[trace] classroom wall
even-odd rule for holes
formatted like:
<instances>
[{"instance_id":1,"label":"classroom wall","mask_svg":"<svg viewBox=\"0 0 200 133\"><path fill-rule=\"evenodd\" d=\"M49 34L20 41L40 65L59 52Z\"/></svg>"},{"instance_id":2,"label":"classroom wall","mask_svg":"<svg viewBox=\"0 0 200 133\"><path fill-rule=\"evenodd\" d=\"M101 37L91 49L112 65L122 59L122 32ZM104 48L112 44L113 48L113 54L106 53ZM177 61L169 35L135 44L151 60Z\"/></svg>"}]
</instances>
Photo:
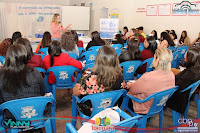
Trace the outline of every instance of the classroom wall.
<instances>
[{"instance_id":1,"label":"classroom wall","mask_svg":"<svg viewBox=\"0 0 200 133\"><path fill-rule=\"evenodd\" d=\"M162 4L175 3L179 3L183 1L181 0L157 0L141 0L137 1L133 1L132 5L133 7L134 8L129 8L131 15L127 15L128 18L129 16L129 22L126 23L129 28L134 27L144 26L144 30L146 34L150 34L153 29L157 30L159 38L161 32L168 29L169 30L174 29L176 32L178 36L178 38L180 37L182 30L186 30L188 33L189 38L190 36L190 41L192 41L196 38L197 38L200 31L199 25L200 19L200 17L198 16L146 16L146 12L142 13L137 13L135 12L139 9L137 8L146 8L146 5ZM190 2L193 2L198 0L190 0Z\"/></svg>"}]
</instances>

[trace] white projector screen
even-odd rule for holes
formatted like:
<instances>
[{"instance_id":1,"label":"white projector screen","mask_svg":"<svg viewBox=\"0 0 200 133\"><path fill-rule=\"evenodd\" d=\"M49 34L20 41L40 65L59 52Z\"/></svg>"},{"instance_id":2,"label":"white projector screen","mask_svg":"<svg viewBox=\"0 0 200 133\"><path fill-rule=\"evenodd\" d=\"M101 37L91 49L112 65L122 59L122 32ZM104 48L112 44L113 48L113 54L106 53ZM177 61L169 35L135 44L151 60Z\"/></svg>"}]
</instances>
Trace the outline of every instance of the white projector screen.
<instances>
[{"instance_id":1,"label":"white projector screen","mask_svg":"<svg viewBox=\"0 0 200 133\"><path fill-rule=\"evenodd\" d=\"M65 27L69 24L71 24L73 25L69 28L72 30L89 30L90 20L90 7L74 6L62 6L62 23L63 27Z\"/></svg>"}]
</instances>

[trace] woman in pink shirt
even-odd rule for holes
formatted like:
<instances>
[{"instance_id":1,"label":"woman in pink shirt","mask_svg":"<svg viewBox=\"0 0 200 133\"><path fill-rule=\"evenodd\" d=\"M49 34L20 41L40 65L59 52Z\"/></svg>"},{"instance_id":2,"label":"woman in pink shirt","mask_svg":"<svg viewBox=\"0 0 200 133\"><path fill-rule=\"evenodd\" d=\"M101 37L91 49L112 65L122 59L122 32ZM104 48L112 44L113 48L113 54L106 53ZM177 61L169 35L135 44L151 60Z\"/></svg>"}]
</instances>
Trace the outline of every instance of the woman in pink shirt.
<instances>
[{"instance_id":1,"label":"woman in pink shirt","mask_svg":"<svg viewBox=\"0 0 200 133\"><path fill-rule=\"evenodd\" d=\"M52 35L52 40L56 40L60 41L61 33L61 31L65 32L72 24L70 24L65 28L63 28L61 23L60 22L60 15L58 14L54 14L54 15L52 19L51 25Z\"/></svg>"},{"instance_id":2,"label":"woman in pink shirt","mask_svg":"<svg viewBox=\"0 0 200 133\"><path fill-rule=\"evenodd\" d=\"M128 83L128 88L130 87L129 93L134 97L135 97L142 100L154 93L163 91L171 88L175 86L175 77L171 70L171 63L173 56L172 57L172 52L166 48L160 48L162 49L157 49L155 54L154 56L153 65L155 68L155 70L151 72L143 74L143 76L134 83ZM129 107L132 108L133 108L134 112L140 114L147 114L153 103L153 99L143 103L139 103L132 101L132 103L133 105ZM129 102L130 103L131 105L131 102Z\"/></svg>"}]
</instances>

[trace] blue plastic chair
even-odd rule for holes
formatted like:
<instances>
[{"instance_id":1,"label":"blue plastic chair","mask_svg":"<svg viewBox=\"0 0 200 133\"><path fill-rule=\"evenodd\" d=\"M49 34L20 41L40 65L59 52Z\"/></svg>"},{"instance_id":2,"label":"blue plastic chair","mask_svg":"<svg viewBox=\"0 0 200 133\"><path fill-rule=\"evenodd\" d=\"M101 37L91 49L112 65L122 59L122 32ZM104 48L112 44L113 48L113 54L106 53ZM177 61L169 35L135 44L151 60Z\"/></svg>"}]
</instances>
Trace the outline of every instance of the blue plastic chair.
<instances>
[{"instance_id":1,"label":"blue plastic chair","mask_svg":"<svg viewBox=\"0 0 200 133\"><path fill-rule=\"evenodd\" d=\"M146 72L150 72L154 70L153 63L152 65L153 61L154 58L150 58L148 59L147 59L141 63L139 67L140 67L146 63L147 63ZM139 79L142 75L143 74L137 74L137 79Z\"/></svg>"},{"instance_id":2,"label":"blue plastic chair","mask_svg":"<svg viewBox=\"0 0 200 133\"><path fill-rule=\"evenodd\" d=\"M141 43L138 45L144 47L144 43Z\"/></svg>"},{"instance_id":3,"label":"blue plastic chair","mask_svg":"<svg viewBox=\"0 0 200 133\"><path fill-rule=\"evenodd\" d=\"M8 101L0 105L0 114L1 120L4 116L4 110L6 109L10 111L17 121L28 120L32 121L31 124L30 126L35 128L32 129L38 129L44 127L47 133L52 133L52 128L55 133L56 131L56 126L55 119L53 120L47 119L46 121L42 120L45 108L48 103L51 103L51 117L54 117L55 115L55 99L52 97L54 96L48 97L41 96L39 97L35 97L19 99ZM8 130L8 132L13 133L17 133L23 130L21 129L16 129L12 128ZM34 120L39 120L37 121L33 121Z\"/></svg>"},{"instance_id":4,"label":"blue plastic chair","mask_svg":"<svg viewBox=\"0 0 200 133\"><path fill-rule=\"evenodd\" d=\"M82 47L78 47L79 53L79 57L83 52L87 51Z\"/></svg>"},{"instance_id":5,"label":"blue plastic chair","mask_svg":"<svg viewBox=\"0 0 200 133\"><path fill-rule=\"evenodd\" d=\"M179 66L179 62L178 58L179 54L179 51L177 51L173 53L173 59L171 63L171 67L174 68L178 68Z\"/></svg>"},{"instance_id":6,"label":"blue plastic chair","mask_svg":"<svg viewBox=\"0 0 200 133\"><path fill-rule=\"evenodd\" d=\"M5 63L5 57L1 56L0 57L0 61L3 66Z\"/></svg>"},{"instance_id":7,"label":"blue plastic chair","mask_svg":"<svg viewBox=\"0 0 200 133\"><path fill-rule=\"evenodd\" d=\"M176 47L174 46L169 47L167 48L173 52L175 51Z\"/></svg>"},{"instance_id":8,"label":"blue plastic chair","mask_svg":"<svg viewBox=\"0 0 200 133\"><path fill-rule=\"evenodd\" d=\"M154 98L153 103L149 111L146 115L143 115L143 118L136 123L136 127L139 128L144 128L145 130L146 126L147 118L152 117L154 115L159 113L159 128L162 128L163 116L163 108L165 104L167 101L178 88L178 86L177 86L170 89L163 91L155 93L149 96L143 100L141 100L132 96L128 94L124 97L121 108L121 110L125 110L125 109L131 113L133 117L139 115L132 111L128 106L129 100L130 99L138 103L143 103L148 101Z\"/></svg>"},{"instance_id":9,"label":"blue plastic chair","mask_svg":"<svg viewBox=\"0 0 200 133\"><path fill-rule=\"evenodd\" d=\"M120 97L126 94L126 90L122 89L120 90L118 90L106 92L94 94L87 95L85 96L81 99L78 97L74 95L73 94L72 101L72 116L76 118L79 112L81 118L91 119L89 118L91 118L98 113L107 108L113 107ZM93 108L91 116L87 116L80 111L77 106L77 103L83 103L87 101L90 100L92 104L92 108ZM72 120L72 124L75 128L76 122L75 120Z\"/></svg>"},{"instance_id":10,"label":"blue plastic chair","mask_svg":"<svg viewBox=\"0 0 200 133\"><path fill-rule=\"evenodd\" d=\"M86 64L83 70L84 71L88 68L90 68L91 69L94 65L96 63L92 62L94 63Z\"/></svg>"},{"instance_id":11,"label":"blue plastic chair","mask_svg":"<svg viewBox=\"0 0 200 133\"><path fill-rule=\"evenodd\" d=\"M83 62L85 59L86 63L87 64L94 63L97 55L97 52L95 51L87 51L83 53L80 57L80 58Z\"/></svg>"},{"instance_id":12,"label":"blue plastic chair","mask_svg":"<svg viewBox=\"0 0 200 133\"><path fill-rule=\"evenodd\" d=\"M184 92L188 90L190 90L188 101L188 103L185 110L184 114L184 118L188 119L187 118L188 112L190 99L192 95L195 91L200 83L200 80L192 84L185 89L180 92L180 93ZM172 112L173 122L173 126L178 126L179 125L178 121L181 117L181 114L180 113L173 110L171 110ZM178 131L176 130L178 129L174 129L174 132Z\"/></svg>"},{"instance_id":13,"label":"blue plastic chair","mask_svg":"<svg viewBox=\"0 0 200 133\"><path fill-rule=\"evenodd\" d=\"M44 47L46 48L41 48L38 53L48 55L48 47Z\"/></svg>"},{"instance_id":14,"label":"blue plastic chair","mask_svg":"<svg viewBox=\"0 0 200 133\"><path fill-rule=\"evenodd\" d=\"M33 54L36 55L40 55L43 60L44 60L44 56L45 58L46 54Z\"/></svg>"},{"instance_id":15,"label":"blue plastic chair","mask_svg":"<svg viewBox=\"0 0 200 133\"><path fill-rule=\"evenodd\" d=\"M189 47L187 46L182 46L176 49L178 50L175 51L179 51L179 53L178 60L182 60L182 65L184 68L184 57Z\"/></svg>"},{"instance_id":16,"label":"blue plastic chair","mask_svg":"<svg viewBox=\"0 0 200 133\"><path fill-rule=\"evenodd\" d=\"M117 56L119 56L121 54L122 50L118 49L116 49Z\"/></svg>"},{"instance_id":17,"label":"blue plastic chair","mask_svg":"<svg viewBox=\"0 0 200 133\"><path fill-rule=\"evenodd\" d=\"M79 69L72 66L54 66L56 67L52 67L47 70L47 74L50 74L48 73L53 72L54 75L56 79L56 83L52 84L52 93L55 99L56 99L56 89L69 89L74 87L78 80L81 76L81 71ZM78 71L77 77L74 76L75 77L75 81L73 83L72 78L73 77L75 71Z\"/></svg>"},{"instance_id":18,"label":"blue plastic chair","mask_svg":"<svg viewBox=\"0 0 200 133\"><path fill-rule=\"evenodd\" d=\"M140 52L144 50L144 46L139 46L139 48Z\"/></svg>"},{"instance_id":19,"label":"blue plastic chair","mask_svg":"<svg viewBox=\"0 0 200 133\"><path fill-rule=\"evenodd\" d=\"M197 94L195 94L195 99L197 107L197 118L200 118L200 102L199 95Z\"/></svg>"},{"instance_id":20,"label":"blue plastic chair","mask_svg":"<svg viewBox=\"0 0 200 133\"><path fill-rule=\"evenodd\" d=\"M142 62L143 61L128 61L121 63L120 66L123 67L123 75L124 79L126 82L130 80L134 80L134 75L137 69L140 65Z\"/></svg>"},{"instance_id":21,"label":"blue plastic chair","mask_svg":"<svg viewBox=\"0 0 200 133\"><path fill-rule=\"evenodd\" d=\"M120 128L123 132L124 133L128 132L126 133L128 133L138 120L142 118L142 116L140 115L133 117L132 117L120 109L116 109L118 110L114 110L118 112L121 118L124 118L124 120L114 124L111 126L115 126L115 130L113 131L109 131L109 133L120 131ZM66 133L77 133L77 131L71 123L66 123ZM123 128L126 127L126 129Z\"/></svg>"},{"instance_id":22,"label":"blue plastic chair","mask_svg":"<svg viewBox=\"0 0 200 133\"><path fill-rule=\"evenodd\" d=\"M103 46L94 46L90 47L87 51L94 51L98 52L98 50Z\"/></svg>"},{"instance_id":23,"label":"blue plastic chair","mask_svg":"<svg viewBox=\"0 0 200 133\"><path fill-rule=\"evenodd\" d=\"M112 44L111 47L112 47L116 50L120 50L123 46L122 44Z\"/></svg>"},{"instance_id":24,"label":"blue plastic chair","mask_svg":"<svg viewBox=\"0 0 200 133\"><path fill-rule=\"evenodd\" d=\"M127 47L129 39L128 38L124 44L124 47Z\"/></svg>"},{"instance_id":25,"label":"blue plastic chair","mask_svg":"<svg viewBox=\"0 0 200 133\"><path fill-rule=\"evenodd\" d=\"M70 57L76 59L74 60L78 60L79 56L78 58L78 55L70 53L67 54L70 56Z\"/></svg>"}]
</instances>

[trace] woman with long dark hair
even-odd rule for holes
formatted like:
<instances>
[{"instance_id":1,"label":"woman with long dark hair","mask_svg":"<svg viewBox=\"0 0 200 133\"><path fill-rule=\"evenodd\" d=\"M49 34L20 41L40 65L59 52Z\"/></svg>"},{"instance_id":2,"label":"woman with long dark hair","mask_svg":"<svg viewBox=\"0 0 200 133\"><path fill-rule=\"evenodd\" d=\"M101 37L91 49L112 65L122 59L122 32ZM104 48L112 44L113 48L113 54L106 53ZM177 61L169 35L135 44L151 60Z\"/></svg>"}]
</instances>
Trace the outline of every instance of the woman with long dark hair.
<instances>
[{"instance_id":1,"label":"woman with long dark hair","mask_svg":"<svg viewBox=\"0 0 200 133\"><path fill-rule=\"evenodd\" d=\"M160 38L162 43L162 41L165 41L166 42L165 46L168 47L175 46L174 42L171 38L169 34L170 33L164 32L162 32Z\"/></svg>"},{"instance_id":2,"label":"woman with long dark hair","mask_svg":"<svg viewBox=\"0 0 200 133\"><path fill-rule=\"evenodd\" d=\"M142 61L143 61L150 58L154 57L155 52L157 48L157 43L154 37L152 36L150 36L146 38L144 42L144 46L145 48L146 49L142 50L141 55L142 53ZM138 70L138 73L142 74L146 72L146 68L147 64L142 65L140 68L138 68L137 72Z\"/></svg>"},{"instance_id":3,"label":"woman with long dark hair","mask_svg":"<svg viewBox=\"0 0 200 133\"><path fill-rule=\"evenodd\" d=\"M18 31L14 32L12 35L12 39L11 44L15 44L14 43L17 39L22 37L22 34Z\"/></svg>"},{"instance_id":4,"label":"woman with long dark hair","mask_svg":"<svg viewBox=\"0 0 200 133\"><path fill-rule=\"evenodd\" d=\"M190 39L187 34L187 31L182 31L181 38L179 40L180 45L178 46L190 45Z\"/></svg>"},{"instance_id":5,"label":"woman with long dark hair","mask_svg":"<svg viewBox=\"0 0 200 133\"><path fill-rule=\"evenodd\" d=\"M182 93L180 93L181 91L185 89L190 85L199 80L200 80L200 47L198 46L194 46L196 47L190 47L187 52L185 57L185 61L186 69L185 69L181 72L175 76L175 82L176 86L179 86L179 88L170 98L167 102L167 107L171 108L171 109L176 111L182 114L184 113L188 102L188 98L189 96L190 90L186 91Z\"/></svg>"},{"instance_id":6,"label":"woman with long dark hair","mask_svg":"<svg viewBox=\"0 0 200 133\"><path fill-rule=\"evenodd\" d=\"M99 32L95 31L91 33L92 39L93 40L89 42L86 48L87 51L90 47L95 46L100 46L105 45L105 43L101 38L99 34Z\"/></svg>"},{"instance_id":7,"label":"woman with long dark hair","mask_svg":"<svg viewBox=\"0 0 200 133\"><path fill-rule=\"evenodd\" d=\"M78 47L83 47L83 41L79 40L79 38L77 32L75 30L71 30L72 35L74 40Z\"/></svg>"},{"instance_id":8,"label":"woman with long dark hair","mask_svg":"<svg viewBox=\"0 0 200 133\"><path fill-rule=\"evenodd\" d=\"M49 67L58 66L66 66L68 65L73 66L81 70L82 70L83 66L82 68L82 63L72 58L66 53L62 53L61 50L61 45L59 41L54 40L50 46L49 47L48 51L49 55L46 55L44 59L44 63L45 63L47 69L51 68ZM48 81L49 81L50 84L52 84L56 82L55 76L50 72Z\"/></svg>"},{"instance_id":9,"label":"woman with long dark hair","mask_svg":"<svg viewBox=\"0 0 200 133\"><path fill-rule=\"evenodd\" d=\"M41 57L40 55L34 55L34 53L33 53L31 45L28 39L24 38L20 38L16 40L15 44L21 44L25 46L27 53L27 58L28 62L27 60L27 65L33 67L40 67L46 69L44 62Z\"/></svg>"},{"instance_id":10,"label":"woman with long dark hair","mask_svg":"<svg viewBox=\"0 0 200 133\"><path fill-rule=\"evenodd\" d=\"M139 43L138 41L134 39L130 39L128 43L127 51L124 51L120 54L119 58L119 62L121 63L127 61L138 60L142 60L142 56L140 51L139 48Z\"/></svg>"},{"instance_id":11,"label":"woman with long dark hair","mask_svg":"<svg viewBox=\"0 0 200 133\"><path fill-rule=\"evenodd\" d=\"M52 41L50 32L46 31L43 36L42 40L38 45L36 51L37 55L39 51L42 47L43 48L48 47Z\"/></svg>"},{"instance_id":12,"label":"woman with long dark hair","mask_svg":"<svg viewBox=\"0 0 200 133\"><path fill-rule=\"evenodd\" d=\"M116 34L114 39L117 39L113 41L112 40L112 44L120 44L124 45L124 41L122 35L120 34Z\"/></svg>"},{"instance_id":13,"label":"woman with long dark hair","mask_svg":"<svg viewBox=\"0 0 200 133\"><path fill-rule=\"evenodd\" d=\"M4 67L0 70L0 103L16 99L23 98L38 96L42 96L45 95L46 91L44 83L44 80L40 73L34 68L28 66L27 63L28 61L26 48L21 44L17 44L10 46L6 54L6 58Z\"/></svg>"},{"instance_id":14,"label":"woman with long dark hair","mask_svg":"<svg viewBox=\"0 0 200 133\"><path fill-rule=\"evenodd\" d=\"M79 56L79 52L78 47L75 41L74 40L74 39L71 32L66 32L62 34L61 41L61 43L62 49L60 50L64 53L70 53L75 54Z\"/></svg>"},{"instance_id":15,"label":"woman with long dark hair","mask_svg":"<svg viewBox=\"0 0 200 133\"><path fill-rule=\"evenodd\" d=\"M73 94L80 97L81 98L85 96L86 95L115 90L117 90L125 87L125 83L123 79L122 70L120 66L116 51L115 50L115 49L108 45L104 45L106 46L101 47L98 52L97 57L96 56L94 67L92 68L92 72L94 73L89 74L85 74L78 82L73 89ZM85 103L81 104L78 105L80 110L85 114L89 116L91 115L91 110L92 106L90 101L86 101Z\"/></svg>"}]
</instances>

